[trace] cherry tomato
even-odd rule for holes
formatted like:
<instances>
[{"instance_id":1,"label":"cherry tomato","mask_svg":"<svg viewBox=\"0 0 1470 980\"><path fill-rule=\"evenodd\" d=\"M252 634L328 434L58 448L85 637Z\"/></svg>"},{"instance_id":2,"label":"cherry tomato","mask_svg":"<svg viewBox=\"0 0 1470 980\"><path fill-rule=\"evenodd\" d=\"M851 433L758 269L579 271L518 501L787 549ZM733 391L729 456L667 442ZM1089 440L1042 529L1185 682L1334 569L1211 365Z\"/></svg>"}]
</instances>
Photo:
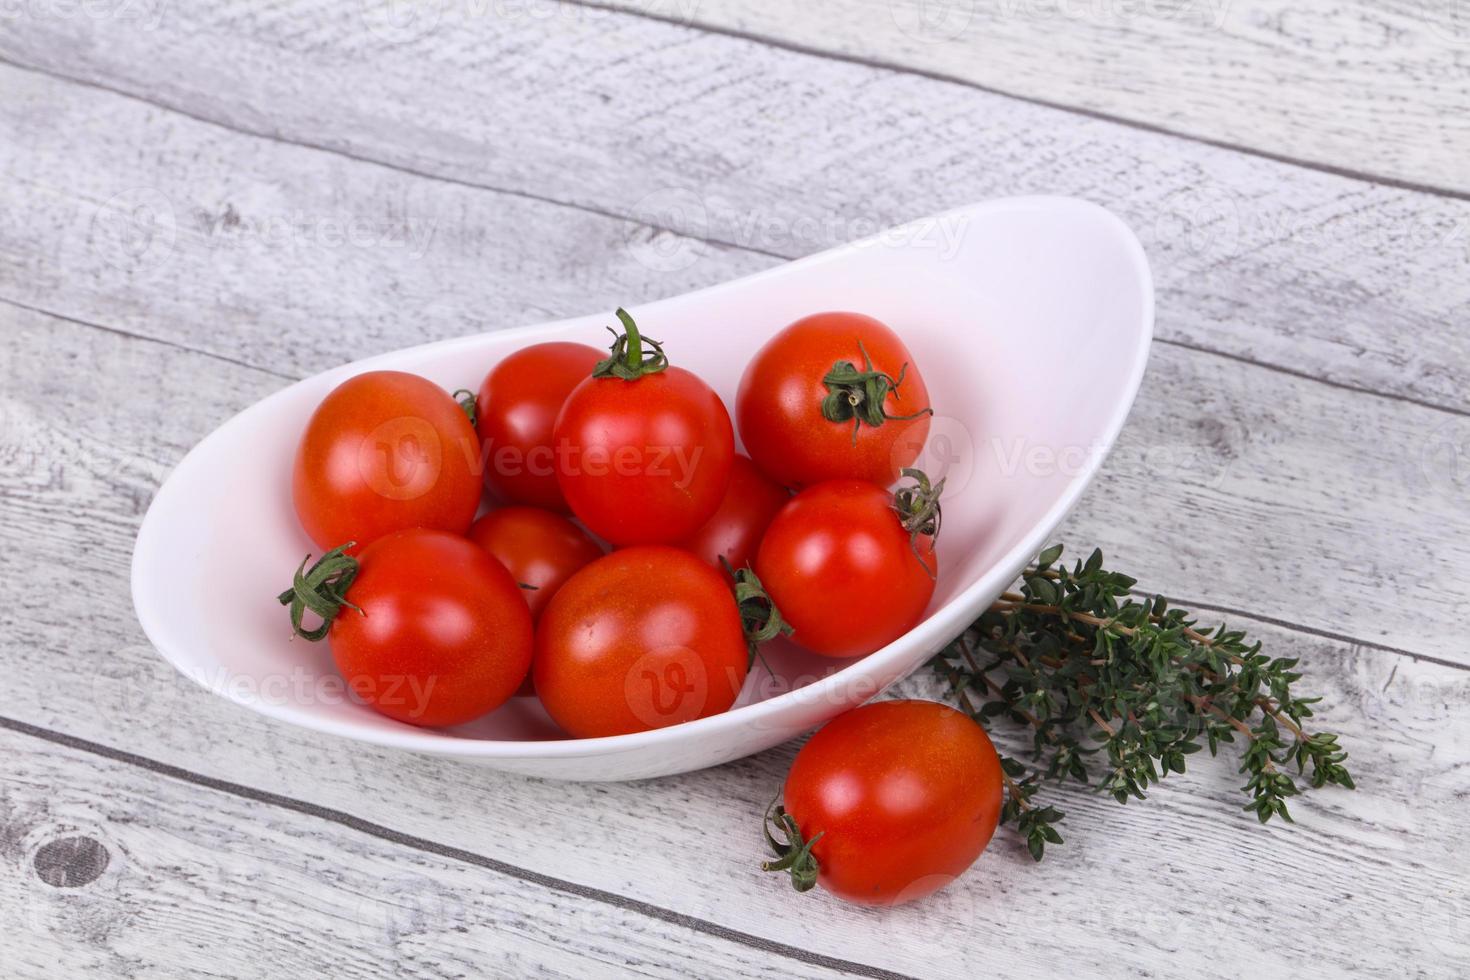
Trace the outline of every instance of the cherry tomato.
<instances>
[{"instance_id":1,"label":"cherry tomato","mask_svg":"<svg viewBox=\"0 0 1470 980\"><path fill-rule=\"evenodd\" d=\"M432 528L463 535L473 520L483 491L477 472L478 440L465 412L446 392L424 378L400 372L380 371L352 377L329 394L309 420L294 461L293 500L302 527L320 548L330 548L350 540L362 547L391 532L411 528Z\"/></svg>"},{"instance_id":2,"label":"cherry tomato","mask_svg":"<svg viewBox=\"0 0 1470 980\"><path fill-rule=\"evenodd\" d=\"M738 695L748 670L749 655L730 584L720 573L689 553L666 546L639 546L617 551L581 569L553 597L538 626L533 671L535 689L552 718L573 737L609 736L665 727L727 711Z\"/></svg>"},{"instance_id":3,"label":"cherry tomato","mask_svg":"<svg viewBox=\"0 0 1470 980\"><path fill-rule=\"evenodd\" d=\"M785 486L802 487L828 479L857 478L887 487L918 458L929 432L929 394L908 350L896 334L881 321L856 313L832 312L808 316L786 327L759 350L742 375L735 406L739 430L750 456L768 476Z\"/></svg>"},{"instance_id":4,"label":"cherry tomato","mask_svg":"<svg viewBox=\"0 0 1470 980\"><path fill-rule=\"evenodd\" d=\"M531 616L516 579L484 550L464 538L440 531L410 530L387 535L363 550L356 560L333 551L305 578L338 568L348 573L345 599L325 630L336 665L353 693L388 717L415 725L437 727L466 723L496 708L514 694L529 670L533 641ZM343 581L334 575L317 596L337 606L333 591ZM300 606L293 605L293 624L310 640L323 635L300 630ZM280 598L284 604L295 598L290 590Z\"/></svg>"},{"instance_id":5,"label":"cherry tomato","mask_svg":"<svg viewBox=\"0 0 1470 980\"><path fill-rule=\"evenodd\" d=\"M619 335L609 358L600 363L595 374L580 383L566 399L554 429L559 485L573 512L591 532L618 546L637 544L673 544L689 538L716 512L728 485L734 452L733 431L726 409L714 391L691 372L668 365L659 345L648 342L654 353L644 356L644 344L631 317L619 310L627 334Z\"/></svg>"},{"instance_id":6,"label":"cherry tomato","mask_svg":"<svg viewBox=\"0 0 1470 980\"><path fill-rule=\"evenodd\" d=\"M550 342L529 346L503 359L484 379L477 398L478 430L483 443L484 477L487 488L500 500L564 512L568 509L557 482L552 436L555 420L569 392L589 376L604 354L592 346L562 342Z\"/></svg>"},{"instance_id":7,"label":"cherry tomato","mask_svg":"<svg viewBox=\"0 0 1470 980\"><path fill-rule=\"evenodd\" d=\"M754 569L785 621L793 628L792 641L813 652L834 657L867 655L900 637L918 623L933 594L937 569L932 534L937 532L937 515L898 513L894 494L874 484L855 480L835 480L818 484L797 494L777 515L763 537Z\"/></svg>"},{"instance_id":8,"label":"cherry tomato","mask_svg":"<svg viewBox=\"0 0 1470 980\"><path fill-rule=\"evenodd\" d=\"M733 460L731 479L723 500L714 515L681 546L717 568L723 568L722 557L737 571L753 561L761 539L770 523L790 498L789 491L765 477L749 458L737 454Z\"/></svg>"},{"instance_id":9,"label":"cherry tomato","mask_svg":"<svg viewBox=\"0 0 1470 980\"><path fill-rule=\"evenodd\" d=\"M492 511L476 521L469 531L469 537L498 560L523 587L522 592L534 620L538 619L553 595L575 572L603 555L603 549L582 530L562 515L534 507L507 507Z\"/></svg>"},{"instance_id":10,"label":"cherry tomato","mask_svg":"<svg viewBox=\"0 0 1470 980\"><path fill-rule=\"evenodd\" d=\"M1003 780L999 757L983 728L960 711L933 701L905 700L877 702L842 714L815 734L796 756L784 786L784 812L794 823L799 840L812 843L818 883L838 898L866 905L897 905L932 894L966 871L985 849L997 826L1002 806ZM811 868L794 868L798 888ZM778 834L792 831L778 816Z\"/></svg>"}]
</instances>

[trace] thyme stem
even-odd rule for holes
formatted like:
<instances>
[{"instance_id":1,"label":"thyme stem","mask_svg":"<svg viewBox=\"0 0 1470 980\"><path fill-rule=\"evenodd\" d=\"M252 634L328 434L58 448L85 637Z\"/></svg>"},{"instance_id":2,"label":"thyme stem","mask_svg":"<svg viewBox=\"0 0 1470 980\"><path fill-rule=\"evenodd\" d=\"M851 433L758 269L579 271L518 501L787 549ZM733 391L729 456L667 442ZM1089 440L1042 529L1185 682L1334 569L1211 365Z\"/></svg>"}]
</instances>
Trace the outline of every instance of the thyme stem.
<instances>
[{"instance_id":1,"label":"thyme stem","mask_svg":"<svg viewBox=\"0 0 1470 980\"><path fill-rule=\"evenodd\" d=\"M1044 781L1092 781L1091 756L1105 756L1095 787L1120 802L1145 798L1147 788L1172 773L1184 773L1186 755L1241 740L1246 808L1264 823L1274 816L1290 821L1286 800L1300 792L1295 779L1306 774L1311 786L1355 787L1335 734L1309 732L1304 724L1318 699L1297 697L1291 686L1301 678L1294 659L1272 659L1238 630L1201 631L1188 613L1170 607L1165 597L1134 592L1135 579L1104 569L1100 551L1067 568L1059 546L1048 549L969 629L936 658L935 664L966 711L985 725L1004 717L1028 726L1032 734L1032 765L1003 758L1007 799L1001 819L1014 825L1038 861L1046 843L1061 843L1054 826L1064 815L1054 807L1038 805L1034 796ZM1295 777L1284 770L1287 762L1295 762Z\"/></svg>"}]
</instances>

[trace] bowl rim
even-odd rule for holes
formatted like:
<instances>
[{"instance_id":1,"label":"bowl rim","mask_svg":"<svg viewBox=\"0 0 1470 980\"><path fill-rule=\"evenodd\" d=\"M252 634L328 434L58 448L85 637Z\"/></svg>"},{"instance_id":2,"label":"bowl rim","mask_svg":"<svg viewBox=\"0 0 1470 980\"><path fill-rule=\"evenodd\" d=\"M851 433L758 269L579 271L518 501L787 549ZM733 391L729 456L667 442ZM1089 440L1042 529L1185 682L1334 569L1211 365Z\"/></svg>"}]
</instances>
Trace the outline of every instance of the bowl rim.
<instances>
[{"instance_id":1,"label":"bowl rim","mask_svg":"<svg viewBox=\"0 0 1470 980\"><path fill-rule=\"evenodd\" d=\"M156 493L135 538L130 578L134 609L143 631L163 659L208 691L258 713L309 730L384 747L469 759L504 760L565 759L632 752L673 739L720 735L836 697L840 686L852 681L855 672L878 673L915 644L939 647L975 619L980 608L1019 574L1079 499L1109 455L1138 395L1150 351L1155 320L1155 289L1146 253L1132 229L1108 209L1080 198L1050 195L1004 197L959 207L892 228L860 240L726 282L640 305L648 313L666 303L715 294L837 259L910 228L963 215L1010 210L1070 211L1104 221L1116 234L1129 262L1143 303L1142 320L1122 393L1101 431L1101 451L1087 454L1086 463L1072 476L1054 504L1017 543L975 581L903 637L811 684L701 719L643 732L592 738L519 740L466 738L442 730L413 727L369 728L353 720L302 712L297 706L261 698L243 685L213 683L174 650L166 623L140 598L148 591L144 575L160 539L156 525L176 476L228 435L249 409L222 423L185 454ZM479 344L486 333L429 342L369 357L297 381L255 403L260 406L288 396L300 384L382 368L408 353L433 348L443 351ZM569 318L493 332L498 339L531 336L586 318Z\"/></svg>"}]
</instances>

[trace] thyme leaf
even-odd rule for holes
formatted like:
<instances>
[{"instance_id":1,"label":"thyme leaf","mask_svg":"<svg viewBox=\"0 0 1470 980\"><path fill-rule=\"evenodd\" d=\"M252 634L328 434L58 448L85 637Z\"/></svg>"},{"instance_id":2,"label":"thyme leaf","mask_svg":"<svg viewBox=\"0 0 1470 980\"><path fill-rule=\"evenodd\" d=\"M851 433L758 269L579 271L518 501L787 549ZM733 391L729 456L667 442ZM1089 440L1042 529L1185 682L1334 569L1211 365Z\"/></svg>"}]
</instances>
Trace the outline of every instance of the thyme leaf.
<instances>
[{"instance_id":1,"label":"thyme leaf","mask_svg":"<svg viewBox=\"0 0 1470 980\"><path fill-rule=\"evenodd\" d=\"M1002 758L1006 796L1001 823L1013 825L1035 860L1042 860L1046 845L1063 842L1056 828L1065 814L1036 800L1046 782L1077 781L1122 802L1145 799L1147 789L1172 773L1184 774L1187 756L1207 748L1213 756L1222 745L1240 745L1246 809L1264 823L1277 816L1291 823L1286 800L1300 793L1300 779L1315 788L1331 785L1354 788L1337 735L1307 731L1318 698L1297 697L1292 686L1302 678L1295 659L1269 657L1242 632L1220 627L1202 632L1189 612L1169 607L1166 598L1133 593L1134 578L1104 569L1100 550L1067 568L1059 545L1045 550L1023 574L1015 591L1009 591L932 661L961 707L985 727L1004 721L1030 730L1030 763Z\"/></svg>"}]
</instances>

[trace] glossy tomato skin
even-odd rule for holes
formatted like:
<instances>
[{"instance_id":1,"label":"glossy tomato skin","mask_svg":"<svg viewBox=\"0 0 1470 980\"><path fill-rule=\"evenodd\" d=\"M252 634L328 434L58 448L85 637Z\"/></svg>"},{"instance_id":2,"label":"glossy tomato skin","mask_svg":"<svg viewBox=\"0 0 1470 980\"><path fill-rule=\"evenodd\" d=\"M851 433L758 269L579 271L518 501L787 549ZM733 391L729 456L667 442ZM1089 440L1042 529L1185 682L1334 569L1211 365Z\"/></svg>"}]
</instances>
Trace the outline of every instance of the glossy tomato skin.
<instances>
[{"instance_id":1,"label":"glossy tomato skin","mask_svg":"<svg viewBox=\"0 0 1470 980\"><path fill-rule=\"evenodd\" d=\"M617 735L665 727L727 711L737 697L747 673L749 656L729 582L717 571L687 552L666 546L638 546L614 552L579 571L553 597L538 626L533 671L535 689L551 717L571 735L581 738Z\"/></svg>"},{"instance_id":2,"label":"glossy tomato skin","mask_svg":"<svg viewBox=\"0 0 1470 980\"><path fill-rule=\"evenodd\" d=\"M296 454L293 475L293 500L302 528L324 551L354 540L360 548L389 533L410 528L429 528L464 534L474 518L482 493L478 471L478 440L465 412L445 391L422 377L401 372L377 371L350 378L327 396L308 422Z\"/></svg>"},{"instance_id":3,"label":"glossy tomato skin","mask_svg":"<svg viewBox=\"0 0 1470 980\"><path fill-rule=\"evenodd\" d=\"M756 573L793 632L791 639L809 651L832 657L864 656L899 638L919 622L933 594L938 566L931 539L920 536L918 556L893 507L893 494L877 485L857 480L834 480L815 485L797 494L775 517L763 537L755 564Z\"/></svg>"},{"instance_id":4,"label":"glossy tomato skin","mask_svg":"<svg viewBox=\"0 0 1470 980\"><path fill-rule=\"evenodd\" d=\"M471 721L498 707L514 694L529 670L533 644L531 614L514 578L489 554L465 538L439 531L411 530L388 535L361 551L359 572L346 597L363 610L361 615L346 606L333 622L329 636L333 656L350 689L382 713L397 720L426 727L451 726Z\"/></svg>"},{"instance_id":5,"label":"glossy tomato skin","mask_svg":"<svg viewBox=\"0 0 1470 980\"><path fill-rule=\"evenodd\" d=\"M533 586L521 589L534 621L538 619L555 592L580 569L603 555L603 549L583 530L561 515L535 507L513 506L493 510L477 520L469 531L469 538L498 560L522 586Z\"/></svg>"},{"instance_id":6,"label":"glossy tomato skin","mask_svg":"<svg viewBox=\"0 0 1470 980\"><path fill-rule=\"evenodd\" d=\"M590 531L617 546L678 543L692 535L716 512L728 485L734 453L733 426L718 395L694 374L676 366L630 381L614 377L587 378L566 398L554 430L559 485L573 512Z\"/></svg>"},{"instance_id":7,"label":"glossy tomato skin","mask_svg":"<svg viewBox=\"0 0 1470 980\"><path fill-rule=\"evenodd\" d=\"M822 833L811 850L819 865L818 883L838 898L865 905L894 905L924 897L944 887L970 867L986 847L998 825L1004 786L998 755L983 728L958 710L933 701L879 701L842 714L816 733L796 756L785 784L784 805L807 841Z\"/></svg>"},{"instance_id":8,"label":"glossy tomato skin","mask_svg":"<svg viewBox=\"0 0 1470 980\"><path fill-rule=\"evenodd\" d=\"M682 543L682 547L717 568L723 569L722 557L736 570L753 563L761 539L774 517L790 499L790 491L766 477L748 457L737 454L733 460L730 482L723 499L715 513L694 535Z\"/></svg>"},{"instance_id":9,"label":"glossy tomato skin","mask_svg":"<svg viewBox=\"0 0 1470 980\"><path fill-rule=\"evenodd\" d=\"M552 435L556 418L570 391L587 378L606 353L589 346L565 342L549 342L529 346L506 357L488 373L480 388L477 400L478 430L483 443L484 477L487 488L498 500L564 512L568 509L557 481Z\"/></svg>"},{"instance_id":10,"label":"glossy tomato skin","mask_svg":"<svg viewBox=\"0 0 1470 980\"><path fill-rule=\"evenodd\" d=\"M929 434L930 420L928 414L909 420L889 419L879 426L862 425L855 430L852 422L831 422L822 415L822 404L829 391L822 381L838 362L848 362L862 370L864 348L875 368L897 379L906 364L908 369L898 390L889 392L884 405L891 416L909 415L930 407L929 392L908 348L888 326L871 317L851 312L830 312L808 316L786 327L757 352L742 376L737 395L736 416L743 443L758 466L776 482L796 488L831 479L856 478L889 487L917 459Z\"/></svg>"}]
</instances>

